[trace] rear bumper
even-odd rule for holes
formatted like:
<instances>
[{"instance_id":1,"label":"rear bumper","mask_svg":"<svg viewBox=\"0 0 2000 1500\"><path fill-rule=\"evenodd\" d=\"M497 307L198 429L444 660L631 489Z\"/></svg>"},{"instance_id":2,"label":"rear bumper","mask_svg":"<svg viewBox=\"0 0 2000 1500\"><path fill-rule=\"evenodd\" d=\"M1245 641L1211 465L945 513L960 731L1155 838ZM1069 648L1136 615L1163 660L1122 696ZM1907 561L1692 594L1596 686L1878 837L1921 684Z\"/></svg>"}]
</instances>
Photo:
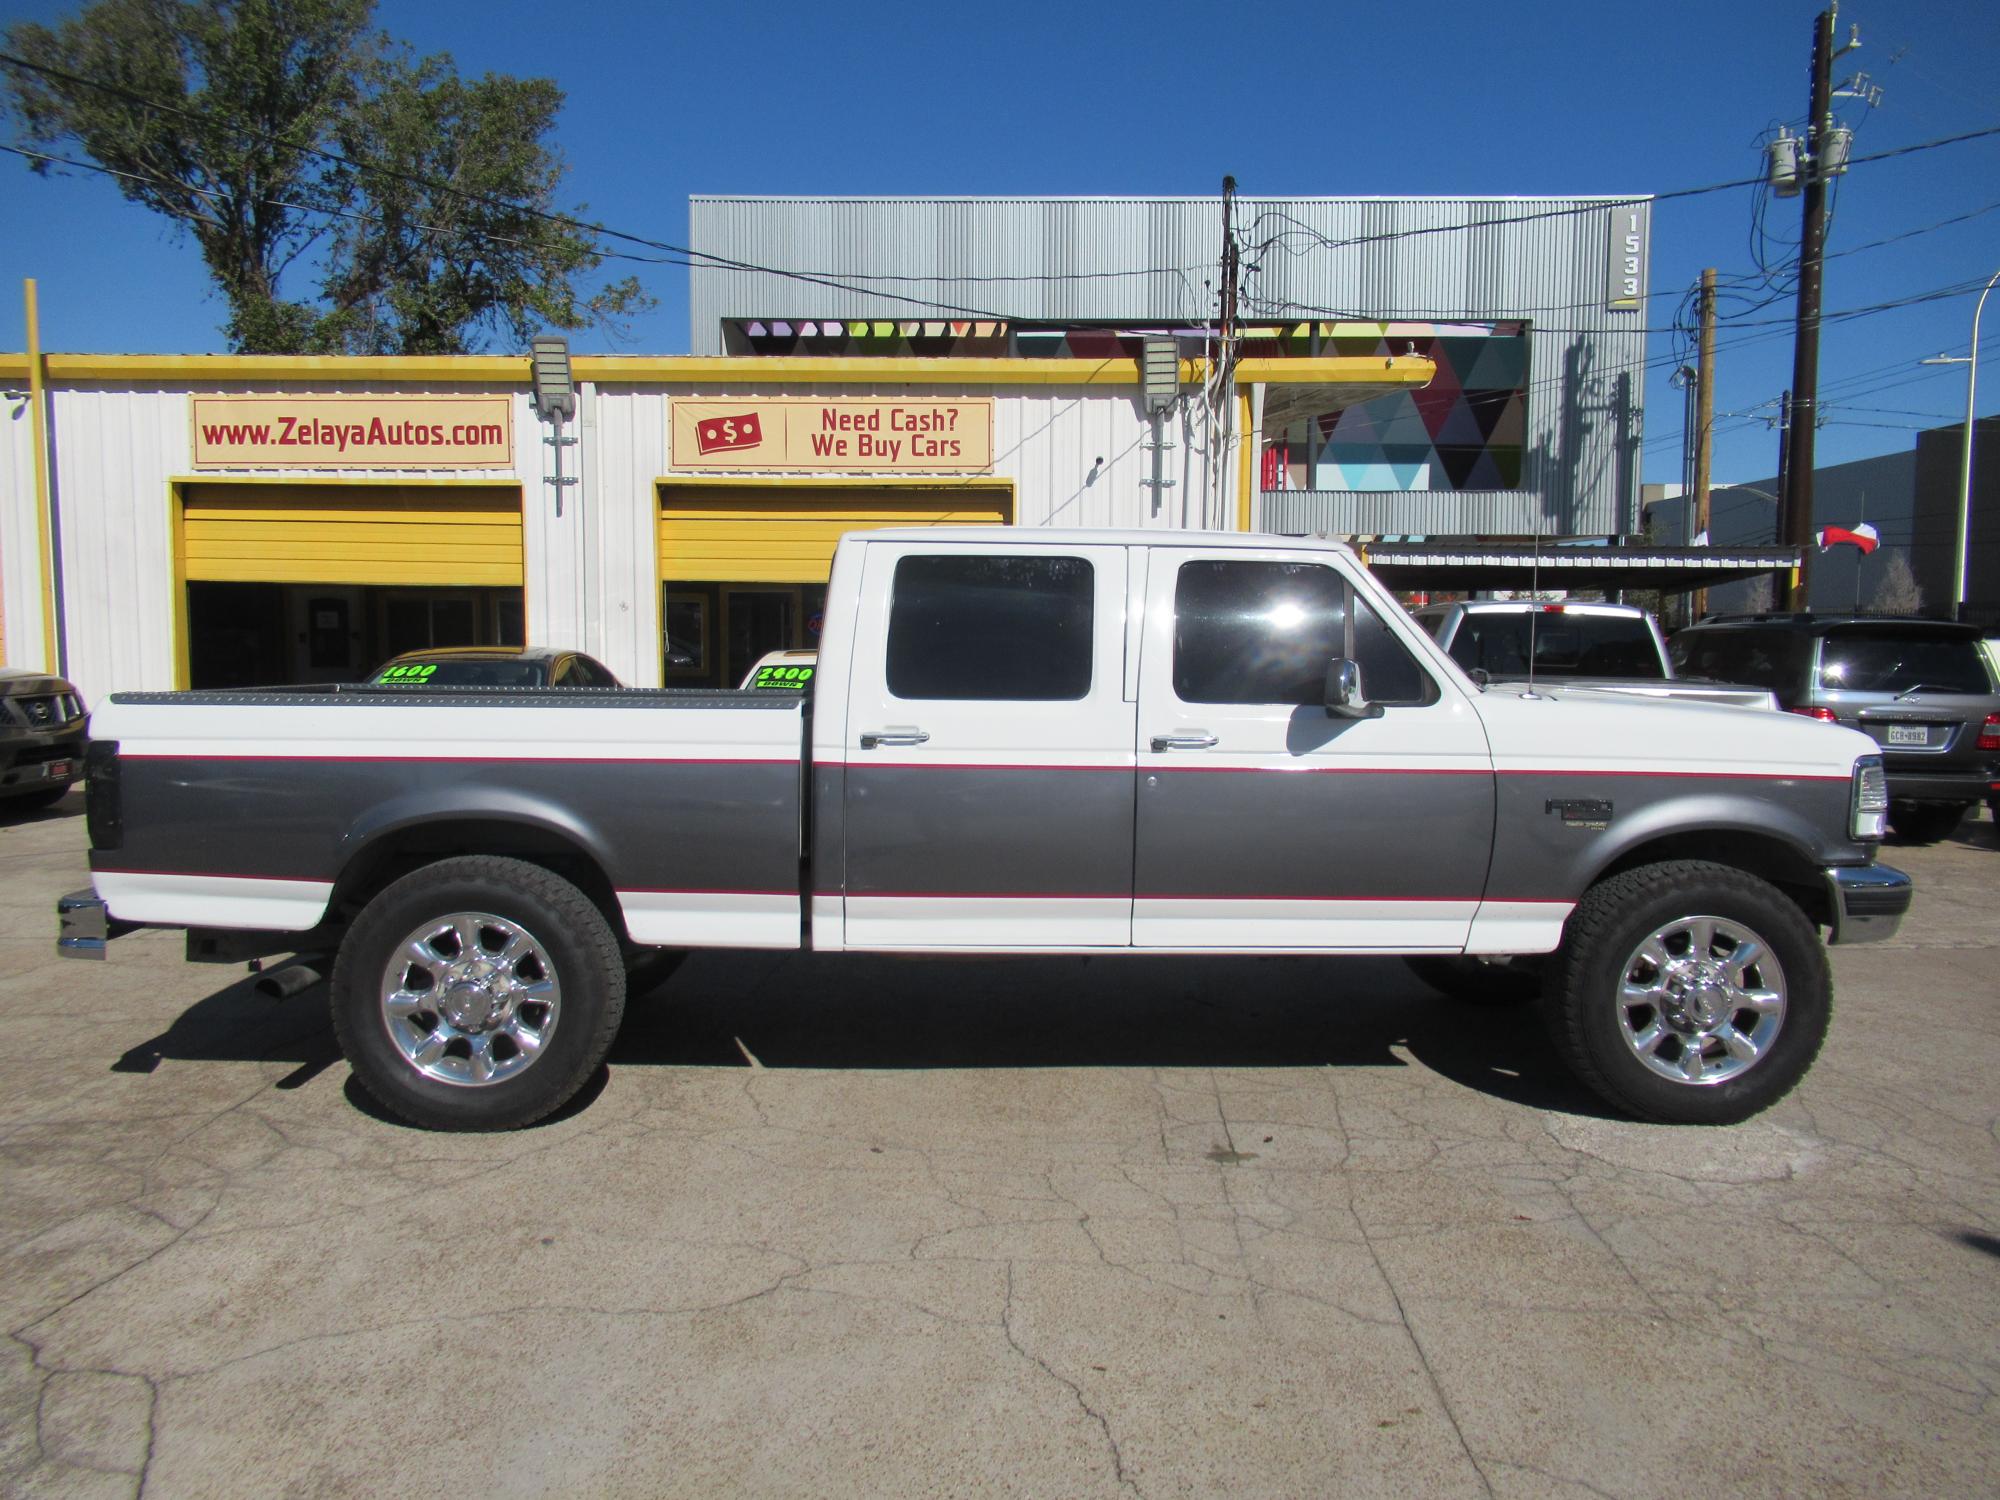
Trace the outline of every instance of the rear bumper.
<instances>
[{"instance_id":1,"label":"rear bumper","mask_svg":"<svg viewBox=\"0 0 2000 1500\"><path fill-rule=\"evenodd\" d=\"M58 955L66 958L104 960L108 941L137 929L137 924L120 921L112 917L106 904L92 889L86 888L60 897L57 904L59 927L57 942Z\"/></svg>"},{"instance_id":2,"label":"rear bumper","mask_svg":"<svg viewBox=\"0 0 2000 1500\"><path fill-rule=\"evenodd\" d=\"M1923 801L1970 804L1984 800L1991 795L1996 782L2000 782L2000 767L1979 766L1953 771L1907 772L1885 765L1889 794L1892 801Z\"/></svg>"},{"instance_id":3,"label":"rear bumper","mask_svg":"<svg viewBox=\"0 0 2000 1500\"><path fill-rule=\"evenodd\" d=\"M1852 944L1879 941L1894 937L1913 900L1914 884L1909 874L1886 865L1874 865L1830 867L1824 870L1832 915L1829 944Z\"/></svg>"}]
</instances>

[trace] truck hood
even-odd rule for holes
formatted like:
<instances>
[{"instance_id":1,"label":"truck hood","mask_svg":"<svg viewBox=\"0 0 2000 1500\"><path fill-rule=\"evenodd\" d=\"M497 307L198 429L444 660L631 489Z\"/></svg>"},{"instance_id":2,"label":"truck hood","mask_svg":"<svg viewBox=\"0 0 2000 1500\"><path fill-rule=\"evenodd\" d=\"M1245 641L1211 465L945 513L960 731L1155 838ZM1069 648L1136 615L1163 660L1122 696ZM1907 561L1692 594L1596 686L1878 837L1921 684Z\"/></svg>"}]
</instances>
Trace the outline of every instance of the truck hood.
<instances>
[{"instance_id":1,"label":"truck hood","mask_svg":"<svg viewBox=\"0 0 2000 1500\"><path fill-rule=\"evenodd\" d=\"M1499 770L1598 770L1629 774L1846 777L1859 757L1880 754L1880 746L1860 732L1786 713L1748 713L1736 707L1573 686L1497 683L1472 698Z\"/></svg>"}]
</instances>

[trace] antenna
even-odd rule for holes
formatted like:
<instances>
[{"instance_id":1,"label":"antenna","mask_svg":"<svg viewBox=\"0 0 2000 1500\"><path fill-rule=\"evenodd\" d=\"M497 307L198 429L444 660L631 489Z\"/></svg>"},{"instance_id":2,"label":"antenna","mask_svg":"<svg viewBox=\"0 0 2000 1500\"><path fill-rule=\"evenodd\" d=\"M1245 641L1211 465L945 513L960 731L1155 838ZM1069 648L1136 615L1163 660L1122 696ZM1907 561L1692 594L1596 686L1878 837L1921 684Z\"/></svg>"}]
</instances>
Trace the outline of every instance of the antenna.
<instances>
[{"instance_id":1,"label":"antenna","mask_svg":"<svg viewBox=\"0 0 2000 1500\"><path fill-rule=\"evenodd\" d=\"M1534 548L1531 579L1528 643L1528 677L1523 699L1540 701L1540 696L1535 690L1535 678L1539 608L1539 554L1540 532L1538 523L1534 536Z\"/></svg>"}]
</instances>

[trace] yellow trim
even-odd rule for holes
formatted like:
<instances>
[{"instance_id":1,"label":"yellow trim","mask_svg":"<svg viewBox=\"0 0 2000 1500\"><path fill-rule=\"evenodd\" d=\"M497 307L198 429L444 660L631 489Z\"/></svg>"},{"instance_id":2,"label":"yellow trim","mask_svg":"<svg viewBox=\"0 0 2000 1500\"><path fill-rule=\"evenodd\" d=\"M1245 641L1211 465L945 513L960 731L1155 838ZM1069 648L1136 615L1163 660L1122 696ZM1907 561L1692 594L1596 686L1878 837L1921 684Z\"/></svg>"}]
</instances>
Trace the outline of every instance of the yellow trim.
<instances>
[{"instance_id":1,"label":"yellow trim","mask_svg":"<svg viewBox=\"0 0 2000 1500\"><path fill-rule=\"evenodd\" d=\"M184 379L204 381L222 379L414 380L465 383L497 383L525 387L530 377L528 356L408 356L166 355L65 354L48 356L50 374L78 380Z\"/></svg>"},{"instance_id":2,"label":"yellow trim","mask_svg":"<svg viewBox=\"0 0 2000 1500\"><path fill-rule=\"evenodd\" d=\"M574 378L599 384L774 384L1007 386L1029 384L1104 386L1137 385L1137 361L990 357L580 356L573 359ZM48 377L69 381L221 382L225 381L354 380L440 384L502 384L524 390L530 378L527 356L411 356L149 355L49 354L45 360ZM1315 358L1252 358L1237 362L1237 377L1245 382L1422 385L1434 374L1434 362L1418 356L1327 356ZM1206 360L1181 360L1181 382L1194 386L1207 378ZM0 354L0 378L26 374L27 358Z\"/></svg>"},{"instance_id":3,"label":"yellow trim","mask_svg":"<svg viewBox=\"0 0 2000 1500\"><path fill-rule=\"evenodd\" d=\"M466 487L485 489L520 487L520 481L504 474L487 477L454 475L434 476L418 471L396 475L370 476L319 475L309 472L272 474L267 472L245 473L196 473L177 476L170 482L177 485L255 485L269 487L372 487L376 486L437 488Z\"/></svg>"},{"instance_id":4,"label":"yellow trim","mask_svg":"<svg viewBox=\"0 0 2000 1500\"><path fill-rule=\"evenodd\" d=\"M1238 501L1237 530L1245 533L1251 530L1253 491L1256 475L1256 459L1250 397L1247 391L1239 390L1237 397L1238 463Z\"/></svg>"},{"instance_id":5,"label":"yellow trim","mask_svg":"<svg viewBox=\"0 0 2000 1500\"><path fill-rule=\"evenodd\" d=\"M23 281L29 388L29 406L34 494L38 537L37 554L42 586L42 615L45 671L53 674L63 670L58 658L55 579L55 539L48 465L45 360L41 350L36 279L28 278Z\"/></svg>"},{"instance_id":6,"label":"yellow trim","mask_svg":"<svg viewBox=\"0 0 2000 1500\"><path fill-rule=\"evenodd\" d=\"M172 579L172 596L170 602L173 651L173 686L179 690L187 689L191 676L191 654L187 599L187 576L185 530L185 504L181 486L189 481L169 480L168 493Z\"/></svg>"},{"instance_id":7,"label":"yellow trim","mask_svg":"<svg viewBox=\"0 0 2000 1500\"><path fill-rule=\"evenodd\" d=\"M1018 484L1011 477L986 475L968 476L885 475L876 477L862 476L714 475L675 474L660 476L653 481L655 487L719 489L736 488L812 491L866 489L951 490L980 489L1006 492L1011 516Z\"/></svg>"},{"instance_id":8,"label":"yellow trim","mask_svg":"<svg viewBox=\"0 0 2000 1500\"><path fill-rule=\"evenodd\" d=\"M1240 384L1375 384L1419 387L1426 386L1435 374L1435 362L1425 356L1328 356L1301 358L1245 358L1236 362L1233 375Z\"/></svg>"}]
</instances>

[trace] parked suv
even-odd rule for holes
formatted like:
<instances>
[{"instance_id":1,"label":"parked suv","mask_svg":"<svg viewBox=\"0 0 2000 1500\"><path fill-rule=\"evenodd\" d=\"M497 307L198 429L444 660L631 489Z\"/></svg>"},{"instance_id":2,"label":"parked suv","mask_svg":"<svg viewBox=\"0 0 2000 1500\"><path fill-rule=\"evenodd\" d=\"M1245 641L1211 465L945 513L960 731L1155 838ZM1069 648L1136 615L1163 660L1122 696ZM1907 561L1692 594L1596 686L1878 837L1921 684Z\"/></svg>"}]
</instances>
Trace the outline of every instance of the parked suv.
<instances>
[{"instance_id":1,"label":"parked suv","mask_svg":"<svg viewBox=\"0 0 2000 1500\"><path fill-rule=\"evenodd\" d=\"M1862 730L1882 745L1891 801L1889 822L1901 838L1914 843L1935 843L1956 828L1966 812L2000 786L2000 681L1981 647L1981 632L1974 626L1908 618L1847 615L1761 614L1715 617L1677 633L1670 649L1682 676L1723 678L1769 686L1789 711Z\"/></svg>"},{"instance_id":2,"label":"parked suv","mask_svg":"<svg viewBox=\"0 0 2000 1500\"><path fill-rule=\"evenodd\" d=\"M88 720L82 698L67 680L40 672L0 668L0 807L15 809L53 805L83 774Z\"/></svg>"}]
</instances>

